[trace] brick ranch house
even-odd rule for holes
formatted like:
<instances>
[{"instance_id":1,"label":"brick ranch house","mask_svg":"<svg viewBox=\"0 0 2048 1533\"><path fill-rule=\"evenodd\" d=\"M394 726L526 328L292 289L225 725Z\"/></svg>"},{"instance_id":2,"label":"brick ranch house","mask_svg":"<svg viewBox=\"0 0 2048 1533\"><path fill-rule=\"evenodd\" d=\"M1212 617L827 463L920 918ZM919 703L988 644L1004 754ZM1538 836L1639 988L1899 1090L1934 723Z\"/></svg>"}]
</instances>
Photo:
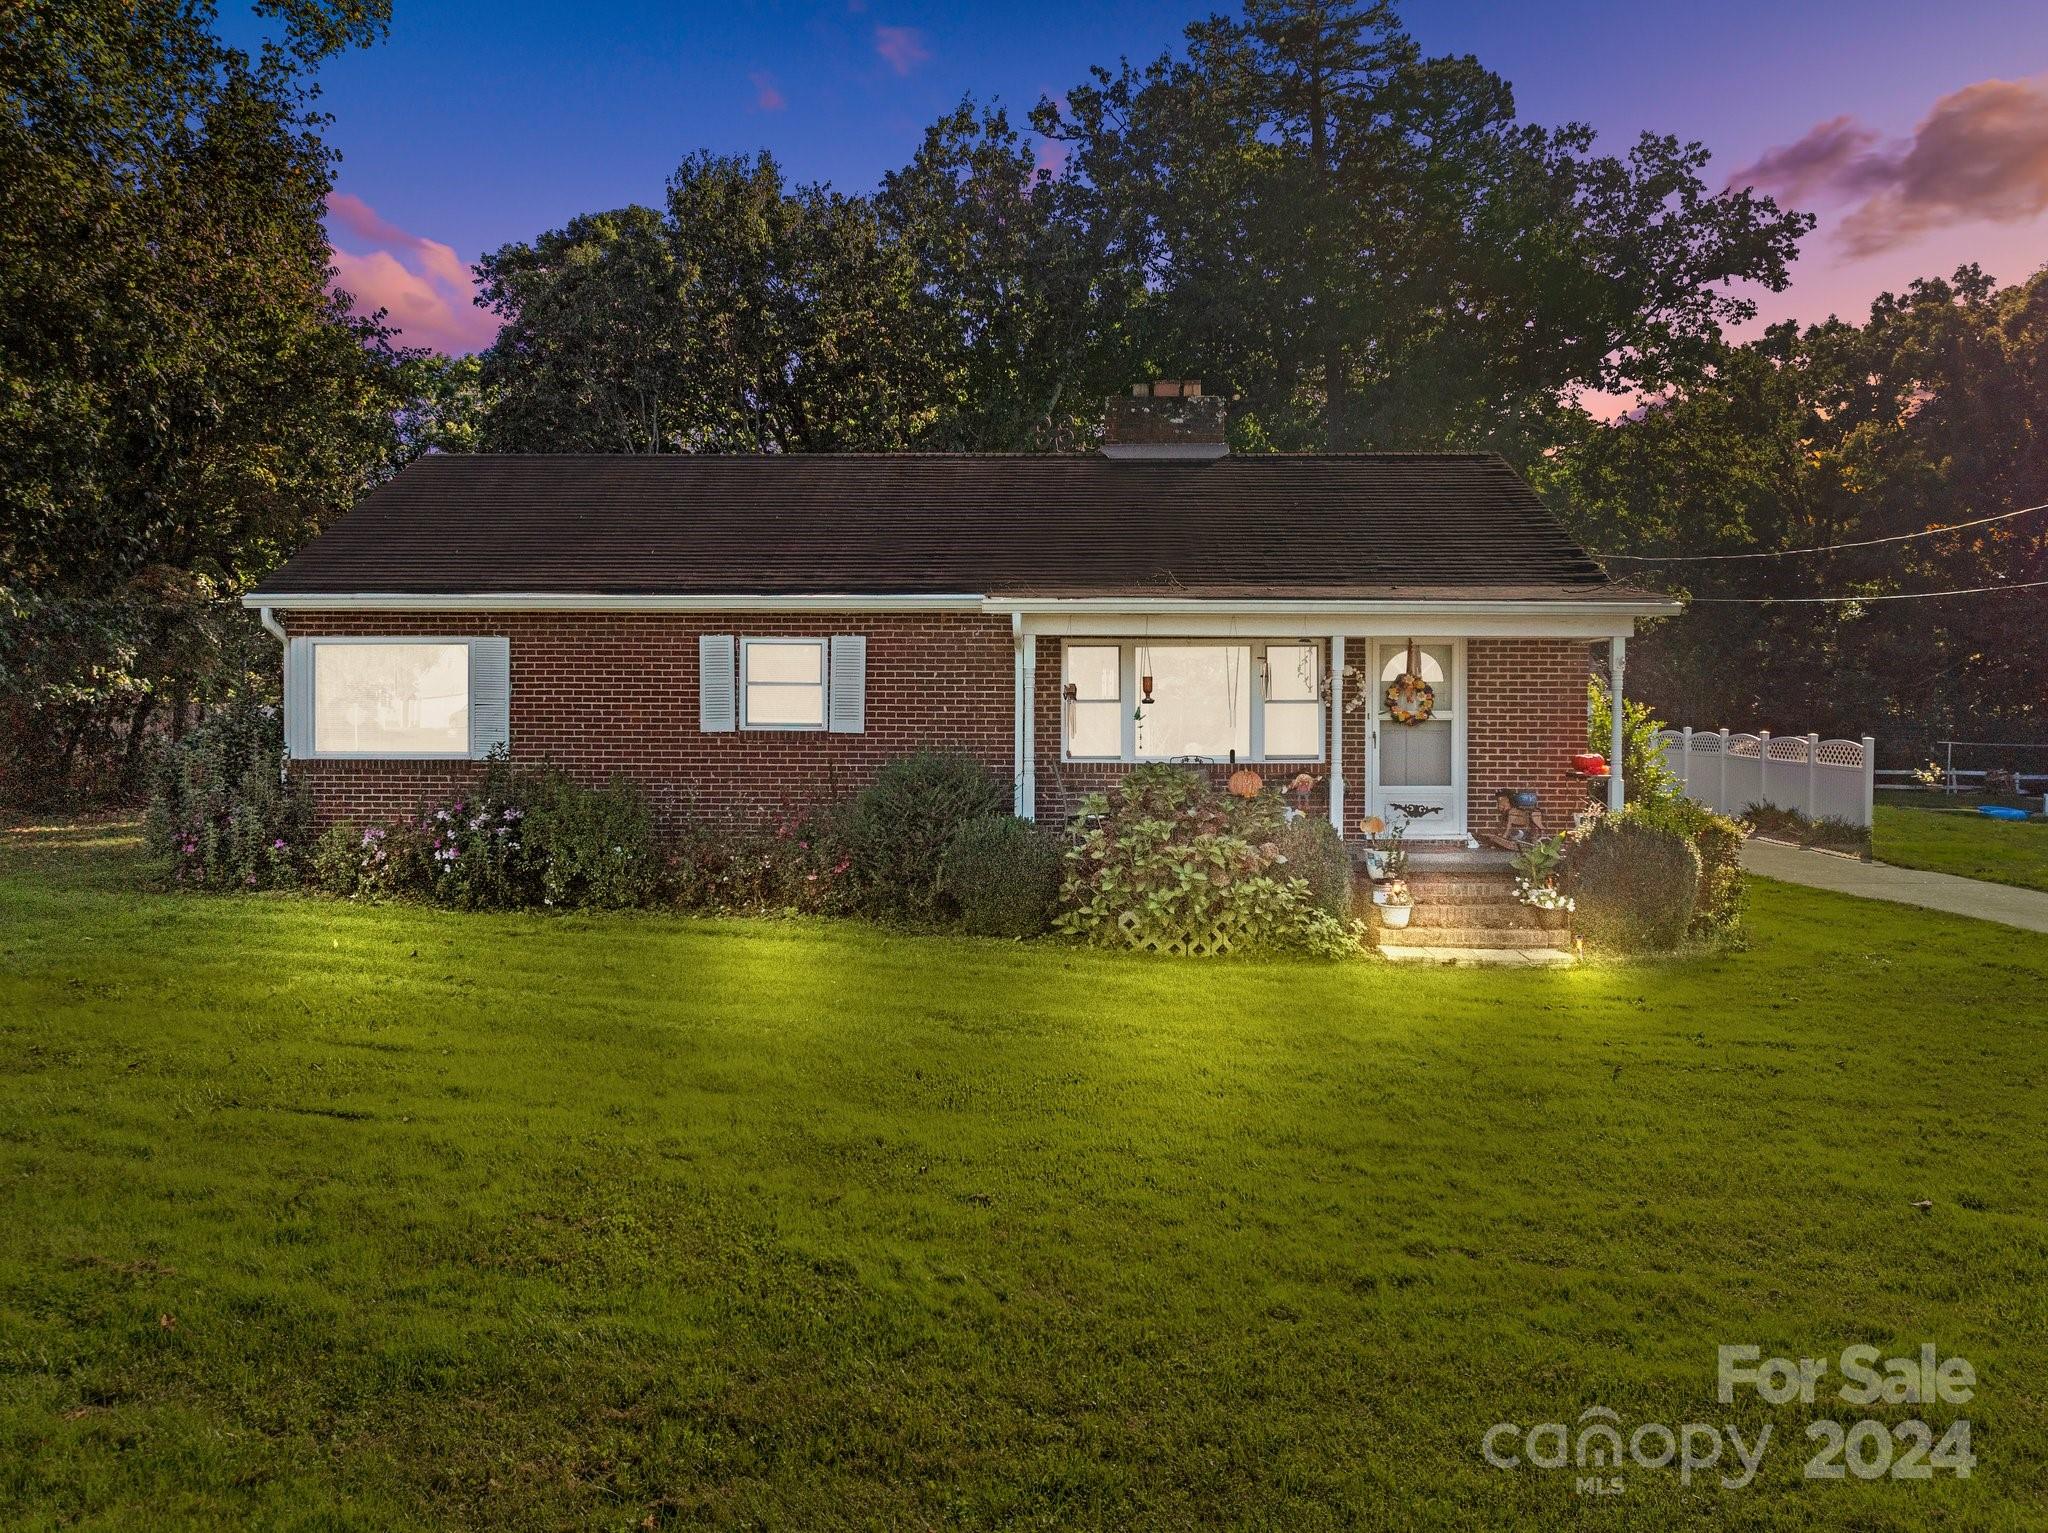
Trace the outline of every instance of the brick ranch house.
<instances>
[{"instance_id":1,"label":"brick ranch house","mask_svg":"<svg viewBox=\"0 0 2048 1533\"><path fill-rule=\"evenodd\" d=\"M1497 456L1369 453L1232 456L1224 449L1222 400L1145 389L1111 403L1107 446L1089 455L428 456L385 484L244 598L284 644L287 751L323 822L389 816L451 792L495 749L596 782L622 772L648 788L663 819L763 824L845 796L887 758L925 747L964 749L1014 783L1017 814L1052 821L1139 761L1190 760L1316 781L1307 802L1355 840L1361 816L1411 817L1411 839L1461 843L1498 826L1497 791L1534 789L1551 824L1565 823L1587 795L1568 758L1583 748L1592 645L1606 645L1615 678L1636 621L1677 611L1670 599L1617 587ZM1435 692L1429 719L1398 723L1383 705L1387 683L1413 667Z\"/></svg>"}]
</instances>

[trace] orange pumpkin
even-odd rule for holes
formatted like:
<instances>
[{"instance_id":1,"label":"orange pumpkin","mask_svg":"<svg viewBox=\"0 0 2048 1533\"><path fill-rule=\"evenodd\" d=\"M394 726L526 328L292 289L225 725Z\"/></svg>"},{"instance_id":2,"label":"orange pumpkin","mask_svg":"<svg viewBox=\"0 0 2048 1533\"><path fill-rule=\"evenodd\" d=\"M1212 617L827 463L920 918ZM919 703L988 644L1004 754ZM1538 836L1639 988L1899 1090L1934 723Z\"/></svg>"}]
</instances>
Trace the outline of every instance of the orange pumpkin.
<instances>
[{"instance_id":1,"label":"orange pumpkin","mask_svg":"<svg viewBox=\"0 0 2048 1533\"><path fill-rule=\"evenodd\" d=\"M1258 797L1264 786L1262 775L1248 768L1235 771L1228 780L1227 789L1230 794L1247 799Z\"/></svg>"}]
</instances>

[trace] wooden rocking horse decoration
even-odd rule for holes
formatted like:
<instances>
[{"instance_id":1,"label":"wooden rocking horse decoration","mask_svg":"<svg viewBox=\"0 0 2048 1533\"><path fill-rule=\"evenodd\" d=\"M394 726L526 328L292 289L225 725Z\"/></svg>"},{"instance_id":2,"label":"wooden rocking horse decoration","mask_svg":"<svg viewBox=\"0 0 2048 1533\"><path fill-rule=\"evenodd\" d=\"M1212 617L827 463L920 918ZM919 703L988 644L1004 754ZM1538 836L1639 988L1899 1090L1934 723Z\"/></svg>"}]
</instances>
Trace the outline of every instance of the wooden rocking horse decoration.
<instances>
[{"instance_id":1,"label":"wooden rocking horse decoration","mask_svg":"<svg viewBox=\"0 0 2048 1533\"><path fill-rule=\"evenodd\" d=\"M1480 839L1501 850L1518 851L1530 843L1545 839L1548 834L1540 808L1540 795L1533 790L1501 788L1494 792L1495 809L1500 817L1498 829L1481 833Z\"/></svg>"}]
</instances>

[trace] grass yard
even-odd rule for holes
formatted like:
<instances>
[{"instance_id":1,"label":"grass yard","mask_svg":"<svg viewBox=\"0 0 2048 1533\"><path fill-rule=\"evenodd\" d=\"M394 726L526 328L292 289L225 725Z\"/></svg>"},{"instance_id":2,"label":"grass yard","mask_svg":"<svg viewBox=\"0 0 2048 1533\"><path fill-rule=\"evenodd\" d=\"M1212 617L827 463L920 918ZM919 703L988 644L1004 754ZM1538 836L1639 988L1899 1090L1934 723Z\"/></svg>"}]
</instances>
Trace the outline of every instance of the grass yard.
<instances>
[{"instance_id":1,"label":"grass yard","mask_svg":"<svg viewBox=\"0 0 2048 1533\"><path fill-rule=\"evenodd\" d=\"M2048 939L1907 909L1760 884L1751 952L1681 963L1559 972L1177 964L827 925L456 914L277 897L172 897L135 892L133 841L117 826L12 833L0 882L0 1527L1180 1528L2039 1528L2048 1490ZM1773 1427L1761 1474L1746 1490L1630 1465L1619 1500L1581 1498L1571 1470L1491 1469L1478 1450L1490 1424L1576 1423L1598 1404L1622 1422ZM1716 1345L1832 1359L1853 1342L1909 1355L1925 1340L1976 1365L1980 1390L1968 1407L1839 1404L1716 1403ZM1810 1420L1972 1422L1970 1479L1803 1481Z\"/></svg>"},{"instance_id":2,"label":"grass yard","mask_svg":"<svg viewBox=\"0 0 2048 1533\"><path fill-rule=\"evenodd\" d=\"M1905 867L1923 869L2048 891L2048 821L2003 822L1974 814L1972 798L1958 802L1946 794L1886 794L1876 803L1872 853L1878 860ZM2038 811L2040 798L2006 801Z\"/></svg>"}]
</instances>

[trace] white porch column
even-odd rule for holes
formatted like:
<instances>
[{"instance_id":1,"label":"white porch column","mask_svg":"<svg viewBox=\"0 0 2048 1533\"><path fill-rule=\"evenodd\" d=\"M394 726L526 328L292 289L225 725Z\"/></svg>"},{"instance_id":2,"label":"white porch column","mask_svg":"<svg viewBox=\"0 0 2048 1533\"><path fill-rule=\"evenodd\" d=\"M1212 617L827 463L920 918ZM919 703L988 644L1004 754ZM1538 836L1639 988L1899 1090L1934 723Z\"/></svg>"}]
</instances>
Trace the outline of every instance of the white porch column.
<instances>
[{"instance_id":1,"label":"white porch column","mask_svg":"<svg viewBox=\"0 0 2048 1533\"><path fill-rule=\"evenodd\" d=\"M1341 840L1345 828L1344 789L1344 696L1345 636L1336 633L1330 640L1331 713L1329 732L1329 755L1328 792L1330 821Z\"/></svg>"},{"instance_id":2,"label":"white porch column","mask_svg":"<svg viewBox=\"0 0 2048 1533\"><path fill-rule=\"evenodd\" d=\"M1019 813L1022 819L1036 821L1035 722L1037 650L1035 633L1026 632L1022 637L1021 662L1022 709L1020 795L1022 801Z\"/></svg>"},{"instance_id":3,"label":"white porch column","mask_svg":"<svg viewBox=\"0 0 2048 1533\"><path fill-rule=\"evenodd\" d=\"M1624 678L1626 650L1626 638L1616 635L1610 641L1610 701L1612 726L1609 758L1610 772L1607 794L1607 806L1611 812L1620 812L1624 806L1625 787L1623 773L1623 759L1625 743Z\"/></svg>"}]
</instances>

